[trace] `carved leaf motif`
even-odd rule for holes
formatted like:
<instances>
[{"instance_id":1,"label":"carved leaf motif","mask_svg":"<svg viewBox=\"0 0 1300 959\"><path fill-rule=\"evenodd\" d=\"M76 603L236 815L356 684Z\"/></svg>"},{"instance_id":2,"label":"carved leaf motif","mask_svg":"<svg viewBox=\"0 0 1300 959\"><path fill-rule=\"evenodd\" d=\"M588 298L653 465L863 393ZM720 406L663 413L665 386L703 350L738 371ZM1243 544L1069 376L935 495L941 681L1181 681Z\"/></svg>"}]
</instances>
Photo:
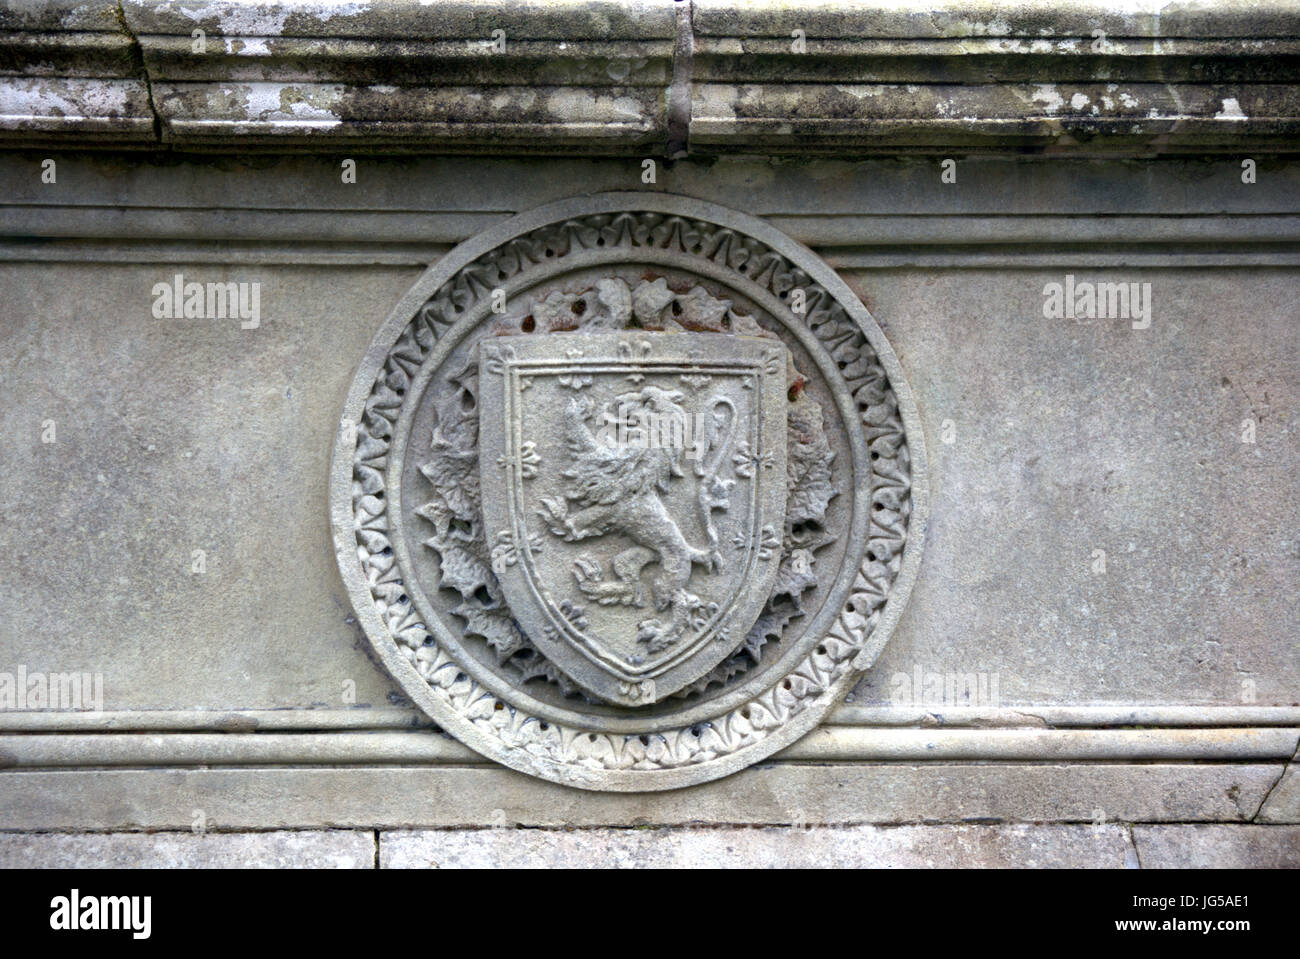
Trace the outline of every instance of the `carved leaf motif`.
<instances>
[{"instance_id":1,"label":"carved leaf motif","mask_svg":"<svg viewBox=\"0 0 1300 959\"><path fill-rule=\"evenodd\" d=\"M504 661L528 646L527 640L505 608L487 608L471 603L462 603L451 611L466 621L465 632L482 636L495 652L499 663Z\"/></svg>"},{"instance_id":2,"label":"carved leaf motif","mask_svg":"<svg viewBox=\"0 0 1300 959\"><path fill-rule=\"evenodd\" d=\"M834 456L823 431L823 415L820 405L801 394L791 410L788 420L788 493L786 518L787 530L807 522L824 523L826 509L831 499L838 494L832 483L831 463Z\"/></svg>"},{"instance_id":3,"label":"carved leaf motif","mask_svg":"<svg viewBox=\"0 0 1300 959\"><path fill-rule=\"evenodd\" d=\"M428 459L419 469L433 488L434 498L430 505L441 507L457 519L471 521L477 518L480 501L478 459L476 444L476 420L462 409L459 391L444 398L438 405L438 424L433 431Z\"/></svg>"},{"instance_id":4,"label":"carved leaf motif","mask_svg":"<svg viewBox=\"0 0 1300 959\"><path fill-rule=\"evenodd\" d=\"M442 585L455 589L466 597L472 596L482 587L495 597L498 587L489 565L468 548L445 540L431 539L425 543L439 552L441 559Z\"/></svg>"},{"instance_id":5,"label":"carved leaf motif","mask_svg":"<svg viewBox=\"0 0 1300 959\"><path fill-rule=\"evenodd\" d=\"M469 520L475 518L477 510L478 490L477 454L461 454L451 450L441 450L419 468L434 488L435 501L445 506L446 510L458 519Z\"/></svg>"},{"instance_id":6,"label":"carved leaf motif","mask_svg":"<svg viewBox=\"0 0 1300 959\"><path fill-rule=\"evenodd\" d=\"M667 287L666 280L661 277L652 282L644 281L638 285L632 296L633 313L642 326L657 327L662 323L661 315L664 310L675 298L676 294Z\"/></svg>"},{"instance_id":7,"label":"carved leaf motif","mask_svg":"<svg viewBox=\"0 0 1300 959\"><path fill-rule=\"evenodd\" d=\"M814 559L810 549L795 549L782 561L773 590L773 596L790 595L797 603L800 596L808 589L816 585L818 581L812 571Z\"/></svg>"},{"instance_id":8,"label":"carved leaf motif","mask_svg":"<svg viewBox=\"0 0 1300 959\"><path fill-rule=\"evenodd\" d=\"M685 328L693 330L703 330L722 331L724 327L722 321L730 309L731 301L714 298L701 287L697 286L688 293L677 297L676 301L681 312L676 318Z\"/></svg>"},{"instance_id":9,"label":"carved leaf motif","mask_svg":"<svg viewBox=\"0 0 1300 959\"><path fill-rule=\"evenodd\" d=\"M536 678L556 685L564 696L581 694L579 688L561 671L539 653L529 644L522 649L519 654L510 659L510 665L518 674L521 682L528 682Z\"/></svg>"}]
</instances>

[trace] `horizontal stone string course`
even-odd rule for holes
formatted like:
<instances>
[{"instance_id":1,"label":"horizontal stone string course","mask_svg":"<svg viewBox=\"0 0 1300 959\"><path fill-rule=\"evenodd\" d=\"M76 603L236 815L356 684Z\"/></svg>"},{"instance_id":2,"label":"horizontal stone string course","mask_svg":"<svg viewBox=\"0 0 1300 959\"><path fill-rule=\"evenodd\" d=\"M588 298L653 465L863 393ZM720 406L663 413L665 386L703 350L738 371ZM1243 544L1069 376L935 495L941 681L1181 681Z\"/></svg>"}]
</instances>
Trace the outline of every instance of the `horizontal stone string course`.
<instances>
[{"instance_id":1,"label":"horizontal stone string course","mask_svg":"<svg viewBox=\"0 0 1300 959\"><path fill-rule=\"evenodd\" d=\"M859 705L848 702L833 708L822 722L828 726L943 729L1101 729L1138 725L1151 732L1157 729L1256 727L1300 727L1300 708L1281 706L1124 706L1023 705L1002 707ZM360 730L407 730L433 728L434 724L417 712L401 707L208 710L0 711L0 733L59 732L210 732L233 733Z\"/></svg>"},{"instance_id":2,"label":"horizontal stone string course","mask_svg":"<svg viewBox=\"0 0 1300 959\"><path fill-rule=\"evenodd\" d=\"M775 762L845 763L878 762L1078 762L1125 761L1282 763L1291 758L1300 742L1300 728L1142 730L886 729L834 726L817 730L773 756ZM441 765L487 764L491 761L443 734L428 729L403 731L267 732L252 733L180 732L146 735L131 733L66 733L56 736L0 735L0 753L9 768L22 769L89 767L340 765L373 766L391 764Z\"/></svg>"},{"instance_id":3,"label":"horizontal stone string course","mask_svg":"<svg viewBox=\"0 0 1300 959\"><path fill-rule=\"evenodd\" d=\"M815 764L778 762L763 765L745 774L752 782L739 803L734 779L724 779L689 789L634 795L601 794L522 779L518 773L486 764L421 766L139 768L12 770L0 777L0 803L6 811L6 830L192 829L195 806L212 811L217 830L330 827L367 829L511 825L568 827L646 825L789 824L798 811L806 823L892 823L985 821L1095 823L1100 808L1109 822L1201 822L1298 821L1293 805L1289 819L1271 819L1284 763L928 763Z\"/></svg>"},{"instance_id":4,"label":"horizontal stone string course","mask_svg":"<svg viewBox=\"0 0 1300 959\"><path fill-rule=\"evenodd\" d=\"M679 5L658 0L502 4L489 15L468 0L416 6L388 0L350 11L292 3L249 6L220 0L195 11L145 0L61 0L33 9L24 4L0 11L0 145L213 150L486 153L658 156L739 152L850 154L1048 149L1056 153L1206 153L1289 149L1300 129L1300 0L1205 5L1188 2L1167 3L1158 15L1120 3L1035 2L1014 9L970 0L935 4L932 11L900 9L879 0L809 9L791 1L754 7L726 0Z\"/></svg>"},{"instance_id":5,"label":"horizontal stone string course","mask_svg":"<svg viewBox=\"0 0 1300 959\"><path fill-rule=\"evenodd\" d=\"M196 835L191 832L0 834L0 868L71 868L90 863L109 868L230 868L260 866L357 869L602 867L717 868L769 867L802 868L958 867L972 865L1013 868L1165 868L1169 867L1282 868L1300 865L1300 826L1071 824L846 826L802 824L763 827L739 826L646 829L362 830L277 831Z\"/></svg>"}]
</instances>

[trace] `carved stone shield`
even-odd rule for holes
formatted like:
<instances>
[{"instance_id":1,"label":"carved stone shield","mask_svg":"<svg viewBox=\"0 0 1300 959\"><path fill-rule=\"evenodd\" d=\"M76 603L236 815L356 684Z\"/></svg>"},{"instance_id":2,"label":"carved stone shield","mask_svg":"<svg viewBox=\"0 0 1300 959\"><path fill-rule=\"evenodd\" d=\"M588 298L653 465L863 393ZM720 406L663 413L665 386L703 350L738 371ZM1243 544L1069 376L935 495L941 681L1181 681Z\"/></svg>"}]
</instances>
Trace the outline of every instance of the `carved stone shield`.
<instances>
[{"instance_id":1,"label":"carved stone shield","mask_svg":"<svg viewBox=\"0 0 1300 959\"><path fill-rule=\"evenodd\" d=\"M446 732L507 767L582 788L639 791L690 785L728 774L772 755L813 728L871 665L896 622L917 566L925 516L925 452L902 368L872 317L834 270L765 222L699 200L657 193L617 193L561 200L496 225L442 257L395 307L360 364L342 415L332 468L331 507L338 564L359 624L404 694Z\"/></svg>"},{"instance_id":2,"label":"carved stone shield","mask_svg":"<svg viewBox=\"0 0 1300 959\"><path fill-rule=\"evenodd\" d=\"M516 620L541 653L586 691L613 703L640 705L656 702L705 675L736 649L753 625L771 591L779 566L786 493L786 349L778 340L732 336L723 355L714 335L635 331L624 334L557 333L540 337L500 338L479 347L479 424L482 509L494 573Z\"/></svg>"}]
</instances>

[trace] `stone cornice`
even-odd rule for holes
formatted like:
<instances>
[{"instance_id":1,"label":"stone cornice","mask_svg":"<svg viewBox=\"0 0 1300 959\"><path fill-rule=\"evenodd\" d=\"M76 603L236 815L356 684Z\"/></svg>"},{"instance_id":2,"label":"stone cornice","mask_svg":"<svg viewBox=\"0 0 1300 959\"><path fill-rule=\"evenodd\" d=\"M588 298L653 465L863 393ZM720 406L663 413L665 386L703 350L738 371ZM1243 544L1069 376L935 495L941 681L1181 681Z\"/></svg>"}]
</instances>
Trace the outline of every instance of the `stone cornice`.
<instances>
[{"instance_id":1,"label":"stone cornice","mask_svg":"<svg viewBox=\"0 0 1300 959\"><path fill-rule=\"evenodd\" d=\"M465 0L360 2L190 3L167 0L54 0L0 6L0 142L10 148L337 151L658 156L713 153L838 154L1040 151L1129 155L1296 150L1300 138L1300 0L1252 2L1025 2L1005 4L956 0L795 3L734 0L528 0L493 4Z\"/></svg>"}]
</instances>

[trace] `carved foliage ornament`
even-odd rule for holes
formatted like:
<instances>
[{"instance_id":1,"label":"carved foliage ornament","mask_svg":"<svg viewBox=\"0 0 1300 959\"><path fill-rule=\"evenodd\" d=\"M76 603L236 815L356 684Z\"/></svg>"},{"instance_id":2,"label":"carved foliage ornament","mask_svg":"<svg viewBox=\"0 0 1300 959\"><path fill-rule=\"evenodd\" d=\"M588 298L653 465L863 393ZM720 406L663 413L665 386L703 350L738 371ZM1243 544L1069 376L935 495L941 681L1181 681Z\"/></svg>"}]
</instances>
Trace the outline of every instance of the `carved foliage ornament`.
<instances>
[{"instance_id":1,"label":"carved foliage ornament","mask_svg":"<svg viewBox=\"0 0 1300 959\"><path fill-rule=\"evenodd\" d=\"M488 757L525 772L586 789L669 789L717 778L766 757L811 729L874 660L900 612L917 565L924 522L924 458L911 400L896 359L866 309L816 256L758 220L700 201L660 194L604 194L540 207L467 241L431 268L388 318L357 373L341 423L332 470L332 511L337 558L360 622L379 656L406 693L444 729Z\"/></svg>"}]
</instances>

